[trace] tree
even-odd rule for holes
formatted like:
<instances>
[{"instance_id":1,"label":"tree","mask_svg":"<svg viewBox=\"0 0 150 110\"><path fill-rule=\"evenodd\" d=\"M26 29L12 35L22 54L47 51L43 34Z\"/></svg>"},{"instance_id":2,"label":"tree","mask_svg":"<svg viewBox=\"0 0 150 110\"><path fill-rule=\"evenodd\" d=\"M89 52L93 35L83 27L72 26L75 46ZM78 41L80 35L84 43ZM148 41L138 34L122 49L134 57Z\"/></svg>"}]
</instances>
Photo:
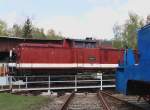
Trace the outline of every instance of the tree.
<instances>
[{"instance_id":1,"label":"tree","mask_svg":"<svg viewBox=\"0 0 150 110\"><path fill-rule=\"evenodd\" d=\"M46 39L46 36L44 32L44 29L42 28L33 27L32 30L32 37L38 39Z\"/></svg>"},{"instance_id":2,"label":"tree","mask_svg":"<svg viewBox=\"0 0 150 110\"><path fill-rule=\"evenodd\" d=\"M22 37L22 30L21 26L17 25L19 24L14 24L11 30L12 30L12 36L18 37Z\"/></svg>"},{"instance_id":3,"label":"tree","mask_svg":"<svg viewBox=\"0 0 150 110\"><path fill-rule=\"evenodd\" d=\"M7 25L4 21L0 20L0 36L7 36L8 32L7 34Z\"/></svg>"},{"instance_id":4,"label":"tree","mask_svg":"<svg viewBox=\"0 0 150 110\"><path fill-rule=\"evenodd\" d=\"M28 17L24 24L23 29L23 37L26 38L32 38L32 24L30 19Z\"/></svg>"},{"instance_id":5,"label":"tree","mask_svg":"<svg viewBox=\"0 0 150 110\"><path fill-rule=\"evenodd\" d=\"M63 39L62 35L60 34L62 33L56 34L56 32L52 29L51 29L47 31L47 38L49 39L56 40Z\"/></svg>"},{"instance_id":6,"label":"tree","mask_svg":"<svg viewBox=\"0 0 150 110\"><path fill-rule=\"evenodd\" d=\"M122 35L121 30L121 26L117 24L115 24L113 28L114 35L114 39L112 41L113 46L116 48L123 48L122 41L121 33Z\"/></svg>"},{"instance_id":7,"label":"tree","mask_svg":"<svg viewBox=\"0 0 150 110\"><path fill-rule=\"evenodd\" d=\"M150 15L148 15L146 20L146 24L150 24Z\"/></svg>"},{"instance_id":8,"label":"tree","mask_svg":"<svg viewBox=\"0 0 150 110\"><path fill-rule=\"evenodd\" d=\"M142 20L137 14L133 13L129 13L129 18L130 19L126 20L125 24L121 26L116 27L115 26L113 30L114 30L115 37L114 39L114 43L112 44L116 45L115 41L116 42L117 40L117 44L118 48L125 47L132 48L136 49L134 48L137 48L137 29L138 29L143 26L144 26L143 18Z\"/></svg>"},{"instance_id":9,"label":"tree","mask_svg":"<svg viewBox=\"0 0 150 110\"><path fill-rule=\"evenodd\" d=\"M51 29L47 31L47 36L55 36L56 35L54 30L52 29Z\"/></svg>"}]
</instances>

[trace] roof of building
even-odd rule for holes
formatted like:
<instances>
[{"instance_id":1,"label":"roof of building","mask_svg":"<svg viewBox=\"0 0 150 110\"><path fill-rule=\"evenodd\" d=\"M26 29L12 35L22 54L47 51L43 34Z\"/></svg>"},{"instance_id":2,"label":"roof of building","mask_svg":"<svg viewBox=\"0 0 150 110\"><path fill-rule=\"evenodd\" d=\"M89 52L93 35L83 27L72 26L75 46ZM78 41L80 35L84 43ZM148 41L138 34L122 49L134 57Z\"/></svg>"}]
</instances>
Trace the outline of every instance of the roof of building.
<instances>
[{"instance_id":1,"label":"roof of building","mask_svg":"<svg viewBox=\"0 0 150 110\"><path fill-rule=\"evenodd\" d=\"M14 37L14 36L0 36L0 39L6 39L6 40L11 39L11 40L30 40L30 41L61 41L61 40L51 40L51 39L39 39L39 38L38 39L37 38L36 39L35 38L22 38L22 37ZM63 39L62 39L63 40Z\"/></svg>"}]
</instances>

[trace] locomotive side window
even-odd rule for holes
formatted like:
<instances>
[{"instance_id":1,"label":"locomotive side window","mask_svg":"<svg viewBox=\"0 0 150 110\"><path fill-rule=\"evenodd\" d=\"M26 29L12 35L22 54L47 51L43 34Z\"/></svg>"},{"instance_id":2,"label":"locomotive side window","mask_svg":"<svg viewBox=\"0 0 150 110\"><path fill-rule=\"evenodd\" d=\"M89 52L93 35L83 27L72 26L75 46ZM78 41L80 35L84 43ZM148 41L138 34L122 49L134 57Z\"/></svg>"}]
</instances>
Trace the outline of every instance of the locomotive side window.
<instances>
[{"instance_id":1,"label":"locomotive side window","mask_svg":"<svg viewBox=\"0 0 150 110\"><path fill-rule=\"evenodd\" d=\"M85 46L85 44L81 42L75 42L75 47L78 48L84 48Z\"/></svg>"},{"instance_id":2,"label":"locomotive side window","mask_svg":"<svg viewBox=\"0 0 150 110\"><path fill-rule=\"evenodd\" d=\"M82 42L76 41L75 40L74 47L79 48L96 48L96 42Z\"/></svg>"},{"instance_id":3,"label":"locomotive side window","mask_svg":"<svg viewBox=\"0 0 150 110\"><path fill-rule=\"evenodd\" d=\"M91 43L93 42L89 43L86 43L85 46L87 48L96 48L96 43Z\"/></svg>"}]
</instances>

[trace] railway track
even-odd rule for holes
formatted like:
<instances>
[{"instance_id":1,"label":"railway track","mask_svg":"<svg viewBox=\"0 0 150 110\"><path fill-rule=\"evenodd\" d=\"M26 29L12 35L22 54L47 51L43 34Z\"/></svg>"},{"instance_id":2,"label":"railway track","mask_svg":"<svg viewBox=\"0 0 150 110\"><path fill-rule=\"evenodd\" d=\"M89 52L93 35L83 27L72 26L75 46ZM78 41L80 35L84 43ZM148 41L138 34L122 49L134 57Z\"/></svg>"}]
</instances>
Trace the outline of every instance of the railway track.
<instances>
[{"instance_id":1,"label":"railway track","mask_svg":"<svg viewBox=\"0 0 150 110\"><path fill-rule=\"evenodd\" d=\"M148 104L144 99L140 99L138 102L139 96L126 96L122 94L111 94L114 96L127 101L130 103L132 103L141 107L145 109L145 110L149 110L150 108L150 104Z\"/></svg>"},{"instance_id":2,"label":"railway track","mask_svg":"<svg viewBox=\"0 0 150 110\"><path fill-rule=\"evenodd\" d=\"M73 93L74 95L69 96L71 97L70 99L68 98L69 101L70 102L66 101L68 103L64 104L65 108L64 106L61 110L102 110L102 106L98 98L97 99L97 94L95 93Z\"/></svg>"},{"instance_id":3,"label":"railway track","mask_svg":"<svg viewBox=\"0 0 150 110\"><path fill-rule=\"evenodd\" d=\"M43 109L40 110L145 110L145 109L136 105L125 100L123 100L117 97L112 94L110 94L107 92L98 91L97 93L78 93L72 92L71 94L67 94L53 99L56 101L50 103L50 104Z\"/></svg>"},{"instance_id":4,"label":"railway track","mask_svg":"<svg viewBox=\"0 0 150 110\"><path fill-rule=\"evenodd\" d=\"M106 92L99 92L101 91L97 92L97 94L91 93L73 93L67 98L66 102L65 102L60 110L146 110L134 104L130 103L127 101L120 99L116 97L112 96L113 95Z\"/></svg>"},{"instance_id":5,"label":"railway track","mask_svg":"<svg viewBox=\"0 0 150 110\"><path fill-rule=\"evenodd\" d=\"M106 92L102 92L102 91L98 93L99 95L99 96L103 97L103 103L106 103L102 105L104 105L106 109L103 110L145 110L145 109L135 104L131 103L126 100L123 100L117 97L113 96L113 95Z\"/></svg>"}]
</instances>

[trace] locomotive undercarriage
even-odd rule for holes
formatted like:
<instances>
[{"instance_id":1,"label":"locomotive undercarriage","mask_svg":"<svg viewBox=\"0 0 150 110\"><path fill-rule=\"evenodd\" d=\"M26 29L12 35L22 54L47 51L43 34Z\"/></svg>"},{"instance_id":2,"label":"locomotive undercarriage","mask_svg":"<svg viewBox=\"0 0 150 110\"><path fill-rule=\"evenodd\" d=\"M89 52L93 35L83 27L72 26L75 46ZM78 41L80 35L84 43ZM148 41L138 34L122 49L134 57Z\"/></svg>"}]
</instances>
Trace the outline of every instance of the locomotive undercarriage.
<instances>
[{"instance_id":1,"label":"locomotive undercarriage","mask_svg":"<svg viewBox=\"0 0 150 110\"><path fill-rule=\"evenodd\" d=\"M150 82L146 82L138 80L128 80L127 87L127 94L132 95L139 95L139 97L140 95L139 100L142 98L150 104Z\"/></svg>"},{"instance_id":2,"label":"locomotive undercarriage","mask_svg":"<svg viewBox=\"0 0 150 110\"><path fill-rule=\"evenodd\" d=\"M76 77L78 81L79 79L78 86L100 86L100 80L103 73L103 79L108 80L103 82L104 85L114 85L114 69L104 69L100 70L84 69L61 69L52 69L46 70L38 69L40 70L34 69L17 69L13 67L14 68L10 68L10 76L13 76L14 81L22 82L20 83L24 85L22 85L14 86L14 88L24 88L24 86L28 87L29 88L38 88L42 87L44 88L48 87L49 83L49 79L51 81L50 85L52 86L50 87L61 87L63 88L64 86L69 87L74 87L75 85L75 83ZM97 74L98 72L99 74L99 75ZM109 80L113 79L112 80L112 81ZM27 86L25 85L26 83L27 85Z\"/></svg>"},{"instance_id":3,"label":"locomotive undercarriage","mask_svg":"<svg viewBox=\"0 0 150 110\"><path fill-rule=\"evenodd\" d=\"M9 68L10 72L11 75L22 76L29 76L27 75L33 76L38 75L36 76L41 75L39 76L44 75L77 75L79 73L86 73L84 74L93 73L98 73L111 74L115 72L115 69L107 68L97 69L99 68L95 69L81 68L76 68L60 69L61 68L55 69L33 69L27 68L29 69L14 68Z\"/></svg>"}]
</instances>

